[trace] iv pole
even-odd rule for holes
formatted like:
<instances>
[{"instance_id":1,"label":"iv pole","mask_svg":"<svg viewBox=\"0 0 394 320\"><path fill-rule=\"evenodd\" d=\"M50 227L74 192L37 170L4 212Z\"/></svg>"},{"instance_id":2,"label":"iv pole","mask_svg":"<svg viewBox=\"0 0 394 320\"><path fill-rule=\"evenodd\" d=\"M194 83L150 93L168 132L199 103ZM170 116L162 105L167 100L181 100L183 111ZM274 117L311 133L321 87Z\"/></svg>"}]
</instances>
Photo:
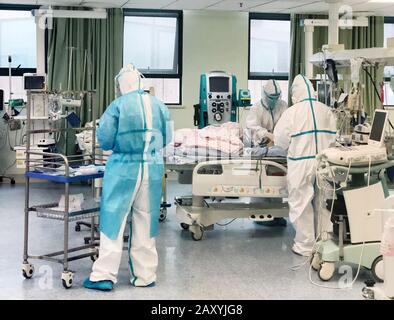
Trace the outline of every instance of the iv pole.
<instances>
[{"instance_id":1,"label":"iv pole","mask_svg":"<svg viewBox=\"0 0 394 320\"><path fill-rule=\"evenodd\" d=\"M9 68L9 102L10 102L12 98L12 70L11 66L12 60L12 58L9 54L8 58ZM12 177L7 176L3 175L0 175L0 183L2 183L4 178L10 180L11 185L14 185L15 183L15 179ZM10 113L10 108L8 103L8 107L6 109L6 113Z\"/></svg>"}]
</instances>

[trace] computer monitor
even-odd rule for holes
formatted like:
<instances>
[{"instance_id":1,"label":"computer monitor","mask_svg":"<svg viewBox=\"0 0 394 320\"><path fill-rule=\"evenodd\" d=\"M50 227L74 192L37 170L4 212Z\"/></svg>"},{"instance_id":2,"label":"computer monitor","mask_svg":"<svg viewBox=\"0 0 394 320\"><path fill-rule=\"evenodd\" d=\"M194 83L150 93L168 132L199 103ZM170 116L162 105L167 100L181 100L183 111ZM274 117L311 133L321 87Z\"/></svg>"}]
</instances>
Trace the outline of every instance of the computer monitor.
<instances>
[{"instance_id":1,"label":"computer monitor","mask_svg":"<svg viewBox=\"0 0 394 320\"><path fill-rule=\"evenodd\" d=\"M27 73L23 75L24 83L24 90L38 91L42 91L45 90L46 80L46 75L42 74L29 74Z\"/></svg>"},{"instance_id":2,"label":"computer monitor","mask_svg":"<svg viewBox=\"0 0 394 320\"><path fill-rule=\"evenodd\" d=\"M382 147L384 142L385 132L387 121L388 116L388 112L385 110L375 110L374 118L372 123L370 135L369 136L368 145L376 146L377 147Z\"/></svg>"}]
</instances>

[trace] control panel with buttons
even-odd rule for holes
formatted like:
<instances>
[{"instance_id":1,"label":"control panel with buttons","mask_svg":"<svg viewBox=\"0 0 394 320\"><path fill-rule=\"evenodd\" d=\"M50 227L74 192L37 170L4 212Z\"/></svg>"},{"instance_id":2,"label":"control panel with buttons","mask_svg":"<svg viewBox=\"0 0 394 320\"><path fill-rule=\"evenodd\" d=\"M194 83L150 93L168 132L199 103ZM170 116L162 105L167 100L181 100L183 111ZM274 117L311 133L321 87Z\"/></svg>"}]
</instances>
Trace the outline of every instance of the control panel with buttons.
<instances>
[{"instance_id":1,"label":"control panel with buttons","mask_svg":"<svg viewBox=\"0 0 394 320\"><path fill-rule=\"evenodd\" d=\"M231 115L232 95L230 94L218 93L214 93L210 92L212 93L208 93L207 108L208 106L208 122L212 125L225 123L231 121Z\"/></svg>"}]
</instances>

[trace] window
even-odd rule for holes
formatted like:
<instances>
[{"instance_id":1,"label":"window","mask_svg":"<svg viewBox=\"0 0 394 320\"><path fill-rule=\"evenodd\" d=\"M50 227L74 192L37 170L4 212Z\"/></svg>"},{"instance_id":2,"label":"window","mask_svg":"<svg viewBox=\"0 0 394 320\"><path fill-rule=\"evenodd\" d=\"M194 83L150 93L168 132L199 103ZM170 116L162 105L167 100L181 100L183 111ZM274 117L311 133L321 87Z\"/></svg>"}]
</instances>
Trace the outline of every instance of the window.
<instances>
[{"instance_id":1,"label":"window","mask_svg":"<svg viewBox=\"0 0 394 320\"><path fill-rule=\"evenodd\" d=\"M123 60L124 64L133 63L145 76L143 83L145 87L154 87L156 96L167 104L177 105L181 104L181 87L182 65L182 12L176 11L147 11L134 10L125 12L124 39L124 45Z\"/></svg>"},{"instance_id":2,"label":"window","mask_svg":"<svg viewBox=\"0 0 394 320\"><path fill-rule=\"evenodd\" d=\"M269 79L275 79L279 81L282 91L282 99L287 100L288 81L290 66L290 15L284 14L272 14L250 13L249 18L249 77L248 86L251 92L252 102L257 102L261 97L261 86Z\"/></svg>"},{"instance_id":3,"label":"window","mask_svg":"<svg viewBox=\"0 0 394 320\"><path fill-rule=\"evenodd\" d=\"M22 77L23 73L36 72L36 27L34 18L31 14L32 9L37 8L36 6L4 5L0 5L0 89L4 90L4 99L6 102L10 98L9 87L9 66L8 57L11 56L12 80L11 79L12 98L16 99L19 98L26 99L26 93L23 88L23 81Z\"/></svg>"},{"instance_id":4,"label":"window","mask_svg":"<svg viewBox=\"0 0 394 320\"><path fill-rule=\"evenodd\" d=\"M290 61L290 17L287 15L277 15L255 14L250 13L250 17L249 62L249 79L253 78L261 80L274 77L277 79L286 80L288 77Z\"/></svg>"},{"instance_id":5,"label":"window","mask_svg":"<svg viewBox=\"0 0 394 320\"><path fill-rule=\"evenodd\" d=\"M20 76L26 72L35 72L36 64L36 27L34 19L29 10L2 10L0 7L0 75L8 75L8 65L9 67L8 57L11 56L12 61L13 75Z\"/></svg>"}]
</instances>

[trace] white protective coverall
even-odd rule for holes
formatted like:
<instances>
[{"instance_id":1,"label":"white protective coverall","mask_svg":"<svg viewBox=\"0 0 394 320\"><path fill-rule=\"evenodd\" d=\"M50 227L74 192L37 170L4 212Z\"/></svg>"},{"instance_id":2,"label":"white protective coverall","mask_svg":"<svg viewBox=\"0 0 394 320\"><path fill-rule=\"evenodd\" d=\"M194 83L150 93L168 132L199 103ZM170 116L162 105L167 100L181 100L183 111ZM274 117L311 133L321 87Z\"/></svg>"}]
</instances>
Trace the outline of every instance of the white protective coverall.
<instances>
[{"instance_id":1,"label":"white protective coverall","mask_svg":"<svg viewBox=\"0 0 394 320\"><path fill-rule=\"evenodd\" d=\"M288 149L288 167L287 180L289 196L288 198L289 208L289 217L295 228L296 234L293 249L294 252L306 256L310 255L315 241L314 222L314 210L312 202L315 196L316 160L316 155L323 150L329 147L331 143L335 141L336 133L336 119L330 108L316 100L316 94L310 81L301 75L297 75L291 88L292 101L294 105L286 110L278 122L274 130L274 141L276 145L284 149Z\"/></svg>"},{"instance_id":2,"label":"white protective coverall","mask_svg":"<svg viewBox=\"0 0 394 320\"><path fill-rule=\"evenodd\" d=\"M103 192L100 211L100 244L98 260L94 263L90 277L91 282L109 281L116 282L123 249L123 235L127 219L131 215L128 258L131 282L135 286L150 286L156 281L156 273L158 262L155 239L157 234L164 167L163 158L160 152L161 148L165 146L171 138L171 133L168 129L169 113L167 107L155 97L148 94L141 90L141 73L130 64L120 71L119 75L115 79L118 98L113 101L101 118L99 127L97 131L97 138L102 149L113 151L107 162L103 183Z\"/></svg>"},{"instance_id":3,"label":"white protective coverall","mask_svg":"<svg viewBox=\"0 0 394 320\"><path fill-rule=\"evenodd\" d=\"M287 108L287 103L281 99L281 90L277 80L269 80L262 88L262 97L259 102L251 107L247 115L246 121L247 135L253 146L258 146L266 139L273 140L273 136L272 133L277 122L283 113Z\"/></svg>"}]
</instances>

